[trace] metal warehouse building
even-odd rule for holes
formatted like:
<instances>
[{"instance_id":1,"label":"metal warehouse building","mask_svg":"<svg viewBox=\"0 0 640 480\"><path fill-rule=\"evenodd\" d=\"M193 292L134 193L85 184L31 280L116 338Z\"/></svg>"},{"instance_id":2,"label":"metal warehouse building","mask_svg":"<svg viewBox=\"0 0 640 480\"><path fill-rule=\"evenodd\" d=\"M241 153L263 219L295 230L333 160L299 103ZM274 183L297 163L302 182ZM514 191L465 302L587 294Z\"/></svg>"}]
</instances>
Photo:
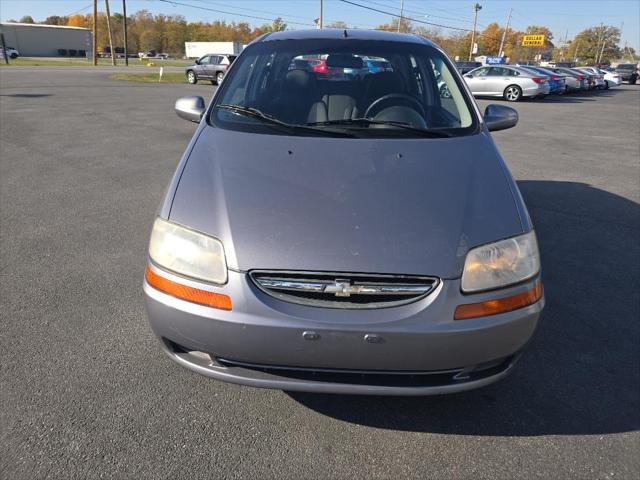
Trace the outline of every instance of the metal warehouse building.
<instances>
[{"instance_id":1,"label":"metal warehouse building","mask_svg":"<svg viewBox=\"0 0 640 480\"><path fill-rule=\"evenodd\" d=\"M59 49L91 52L91 33L89 29L77 27L1 22L0 26L5 37L6 45L17 49L21 56L59 56Z\"/></svg>"}]
</instances>

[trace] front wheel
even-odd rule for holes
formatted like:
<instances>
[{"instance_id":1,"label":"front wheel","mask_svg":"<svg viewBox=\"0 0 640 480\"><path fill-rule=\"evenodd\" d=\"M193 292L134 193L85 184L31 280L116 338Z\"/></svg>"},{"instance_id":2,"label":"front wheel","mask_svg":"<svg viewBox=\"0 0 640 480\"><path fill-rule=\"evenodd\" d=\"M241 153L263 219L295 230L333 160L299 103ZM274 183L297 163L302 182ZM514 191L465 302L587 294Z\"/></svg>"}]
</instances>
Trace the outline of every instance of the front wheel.
<instances>
[{"instance_id":1,"label":"front wheel","mask_svg":"<svg viewBox=\"0 0 640 480\"><path fill-rule=\"evenodd\" d=\"M503 94L504 99L510 102L516 102L522 99L522 90L516 85L511 85L506 88Z\"/></svg>"},{"instance_id":2,"label":"front wheel","mask_svg":"<svg viewBox=\"0 0 640 480\"><path fill-rule=\"evenodd\" d=\"M629 80L629 84L634 85L635 85L637 80L637 76L633 75L635 76L631 76Z\"/></svg>"},{"instance_id":3,"label":"front wheel","mask_svg":"<svg viewBox=\"0 0 640 480\"><path fill-rule=\"evenodd\" d=\"M605 80L605 87L604 85L605 90L608 90L610 87L609 82Z\"/></svg>"},{"instance_id":4,"label":"front wheel","mask_svg":"<svg viewBox=\"0 0 640 480\"><path fill-rule=\"evenodd\" d=\"M198 80L196 75L194 71L191 70L187 72L187 80L189 84L196 84Z\"/></svg>"},{"instance_id":5,"label":"front wheel","mask_svg":"<svg viewBox=\"0 0 640 480\"><path fill-rule=\"evenodd\" d=\"M222 72L218 72L216 76L216 82L219 86L222 81L224 77L224 73Z\"/></svg>"}]
</instances>

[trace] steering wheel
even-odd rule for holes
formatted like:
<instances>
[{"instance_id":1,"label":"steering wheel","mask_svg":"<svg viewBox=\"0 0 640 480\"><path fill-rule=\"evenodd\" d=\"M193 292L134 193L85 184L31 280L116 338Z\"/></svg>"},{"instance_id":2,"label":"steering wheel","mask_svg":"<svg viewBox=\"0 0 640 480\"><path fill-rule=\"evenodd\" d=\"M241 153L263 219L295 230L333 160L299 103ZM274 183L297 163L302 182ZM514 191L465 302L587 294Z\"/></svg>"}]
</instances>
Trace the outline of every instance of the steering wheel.
<instances>
[{"instance_id":1,"label":"steering wheel","mask_svg":"<svg viewBox=\"0 0 640 480\"><path fill-rule=\"evenodd\" d=\"M371 118L373 117L389 106L399 106L404 105L416 111L424 118L425 116L425 112L424 108L420 102L410 95L397 93L393 93L382 96L369 105L364 115L365 118Z\"/></svg>"}]
</instances>

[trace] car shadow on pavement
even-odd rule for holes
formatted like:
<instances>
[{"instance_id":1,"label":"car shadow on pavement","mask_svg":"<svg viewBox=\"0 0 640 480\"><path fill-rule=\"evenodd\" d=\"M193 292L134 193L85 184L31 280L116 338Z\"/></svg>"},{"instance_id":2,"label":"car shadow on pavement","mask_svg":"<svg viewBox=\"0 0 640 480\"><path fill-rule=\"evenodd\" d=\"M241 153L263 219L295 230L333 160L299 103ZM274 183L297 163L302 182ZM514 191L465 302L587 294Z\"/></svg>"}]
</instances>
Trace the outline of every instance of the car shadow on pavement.
<instances>
[{"instance_id":1,"label":"car shadow on pavement","mask_svg":"<svg viewBox=\"0 0 640 480\"><path fill-rule=\"evenodd\" d=\"M545 181L521 181L519 186L527 204L539 238L543 265L543 277L547 303L536 333L512 375L500 382L482 389L458 394L433 397L370 397L287 392L293 399L318 412L348 422L385 429L468 435L526 436L602 434L631 431L640 428L640 371L638 365L640 338L640 244L640 207L636 202L582 183Z\"/></svg>"}]
</instances>

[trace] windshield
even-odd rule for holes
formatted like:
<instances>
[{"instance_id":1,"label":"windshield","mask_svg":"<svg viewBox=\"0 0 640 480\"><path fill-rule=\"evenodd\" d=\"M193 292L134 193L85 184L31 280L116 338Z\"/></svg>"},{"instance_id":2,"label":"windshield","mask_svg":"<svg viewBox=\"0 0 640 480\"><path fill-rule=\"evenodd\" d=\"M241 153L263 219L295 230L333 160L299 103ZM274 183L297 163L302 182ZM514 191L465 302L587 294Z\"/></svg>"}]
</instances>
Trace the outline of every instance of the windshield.
<instances>
[{"instance_id":1,"label":"windshield","mask_svg":"<svg viewBox=\"0 0 640 480\"><path fill-rule=\"evenodd\" d=\"M458 77L451 65L437 49L423 44L394 42L332 39L290 40L260 42L250 46L234 62L212 109L211 122L223 128L272 134L301 135L332 134L352 137L425 136L454 136L474 133L478 126L470 100L460 85Z\"/></svg>"}]
</instances>

